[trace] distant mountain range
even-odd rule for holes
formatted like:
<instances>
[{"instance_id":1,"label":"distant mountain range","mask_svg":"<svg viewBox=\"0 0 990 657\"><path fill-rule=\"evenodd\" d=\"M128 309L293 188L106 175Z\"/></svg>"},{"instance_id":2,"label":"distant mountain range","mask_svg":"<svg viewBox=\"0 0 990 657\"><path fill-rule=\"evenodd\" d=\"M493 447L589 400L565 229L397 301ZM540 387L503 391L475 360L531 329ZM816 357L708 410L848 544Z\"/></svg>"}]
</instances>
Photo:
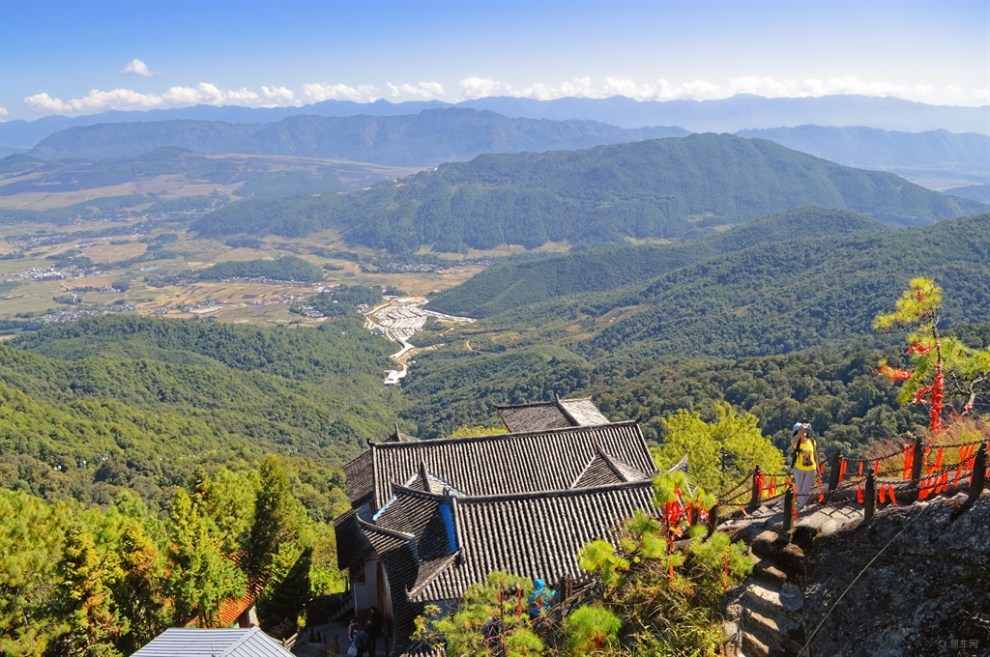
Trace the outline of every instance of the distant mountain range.
<instances>
[{"instance_id":1,"label":"distant mountain range","mask_svg":"<svg viewBox=\"0 0 990 657\"><path fill-rule=\"evenodd\" d=\"M312 115L289 116L273 123L190 120L109 123L67 128L44 138L28 154L50 162L65 160L125 160L145 155L157 149L184 149L203 154L240 154L303 157L420 168L446 162L470 160L480 154L571 150L664 137L685 136L689 131L675 127L622 128L596 121L512 118L486 110L450 108L421 110L418 114L331 117ZM741 130L739 136L768 138L787 147L850 166L889 171L937 191L958 189L961 196L983 201L990 200L980 186L990 184L990 136L973 133L957 134L942 130L912 133L861 127L831 127L804 125L798 127ZM13 171L11 162L3 162L4 173Z\"/></svg>"},{"instance_id":2,"label":"distant mountain range","mask_svg":"<svg viewBox=\"0 0 990 657\"><path fill-rule=\"evenodd\" d=\"M375 163L397 166L424 166L471 159L482 153L560 150L572 150L601 145L688 134L684 130L673 128L624 129L589 121L559 121L509 118L492 112L460 109L425 110L415 115L330 117L307 115L289 117L272 124L254 124L183 120L143 123L113 123L65 129L45 138L28 153L44 160L83 159L95 160L133 158L161 148L180 148L208 154L232 153L293 156Z\"/></svg>"},{"instance_id":3,"label":"distant mountain range","mask_svg":"<svg viewBox=\"0 0 990 657\"><path fill-rule=\"evenodd\" d=\"M236 202L195 221L191 229L209 237L236 233L302 235L325 227L337 228L350 243L407 254L426 248L450 253L516 243L532 249L551 241L593 246L630 239L682 239L698 236L790 209L812 205L859 212L893 226L917 226L981 211L980 203L942 196L891 174L848 168L764 140L709 134L605 146L577 151L483 155L467 163L455 163L347 195Z\"/></svg>"},{"instance_id":4,"label":"distant mountain range","mask_svg":"<svg viewBox=\"0 0 990 657\"><path fill-rule=\"evenodd\" d=\"M261 108L198 106L189 108L124 112L116 111L77 117L49 116L30 122L19 120L0 123L0 145L5 149L28 150L53 133L66 128L109 123L148 122L187 120L241 123L274 123L293 116L308 115L342 117L362 115L373 116L392 116L416 114L426 110L452 107L492 111L508 117L555 120L588 120L625 128L672 126L692 132L736 132L741 130L816 125L840 127L859 126L898 131L915 132L942 130L958 133L973 132L990 136L990 107L962 107L934 106L896 99L849 95L814 98L787 98L771 99L749 95L740 95L728 99L705 101L639 101L619 96L603 99L568 98L546 101L506 97L481 98L452 105L438 101L394 103L382 100L372 103L357 103L346 101L326 101L301 107Z\"/></svg>"}]
</instances>

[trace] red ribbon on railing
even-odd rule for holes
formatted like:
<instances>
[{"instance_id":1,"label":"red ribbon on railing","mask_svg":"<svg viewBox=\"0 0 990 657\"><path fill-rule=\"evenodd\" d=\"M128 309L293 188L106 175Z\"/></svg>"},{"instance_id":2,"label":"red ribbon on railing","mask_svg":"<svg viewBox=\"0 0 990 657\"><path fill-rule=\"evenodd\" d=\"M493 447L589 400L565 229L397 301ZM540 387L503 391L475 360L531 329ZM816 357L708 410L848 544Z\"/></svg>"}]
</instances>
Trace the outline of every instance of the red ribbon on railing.
<instances>
[{"instance_id":1,"label":"red ribbon on railing","mask_svg":"<svg viewBox=\"0 0 990 657\"><path fill-rule=\"evenodd\" d=\"M758 500L762 499L764 490L765 476L763 472L756 473L757 499Z\"/></svg>"},{"instance_id":2,"label":"red ribbon on railing","mask_svg":"<svg viewBox=\"0 0 990 657\"><path fill-rule=\"evenodd\" d=\"M902 475L902 478L906 480L910 478L913 466L914 456L914 444L910 444L904 447L904 463Z\"/></svg>"},{"instance_id":3,"label":"red ribbon on railing","mask_svg":"<svg viewBox=\"0 0 990 657\"><path fill-rule=\"evenodd\" d=\"M893 505L897 505L898 504L895 496L895 491L894 486L893 484L889 484L889 492L890 500Z\"/></svg>"},{"instance_id":4,"label":"red ribbon on railing","mask_svg":"<svg viewBox=\"0 0 990 657\"><path fill-rule=\"evenodd\" d=\"M940 447L938 451L934 467L935 471L941 470L942 466L944 452L944 448Z\"/></svg>"},{"instance_id":5,"label":"red ribbon on railing","mask_svg":"<svg viewBox=\"0 0 990 657\"><path fill-rule=\"evenodd\" d=\"M845 478L847 467L847 462L845 458L842 458L840 462L839 471L839 478L838 478L841 483Z\"/></svg>"},{"instance_id":6,"label":"red ribbon on railing","mask_svg":"<svg viewBox=\"0 0 990 657\"><path fill-rule=\"evenodd\" d=\"M879 476L880 462L881 461L877 460L874 465L874 475L878 477Z\"/></svg>"},{"instance_id":7,"label":"red ribbon on railing","mask_svg":"<svg viewBox=\"0 0 990 657\"><path fill-rule=\"evenodd\" d=\"M883 485L881 485L878 492L879 502L882 504L886 504L886 487Z\"/></svg>"},{"instance_id":8,"label":"red ribbon on railing","mask_svg":"<svg viewBox=\"0 0 990 657\"><path fill-rule=\"evenodd\" d=\"M857 484L857 502L860 504L864 504L864 496L862 486L859 484Z\"/></svg>"}]
</instances>

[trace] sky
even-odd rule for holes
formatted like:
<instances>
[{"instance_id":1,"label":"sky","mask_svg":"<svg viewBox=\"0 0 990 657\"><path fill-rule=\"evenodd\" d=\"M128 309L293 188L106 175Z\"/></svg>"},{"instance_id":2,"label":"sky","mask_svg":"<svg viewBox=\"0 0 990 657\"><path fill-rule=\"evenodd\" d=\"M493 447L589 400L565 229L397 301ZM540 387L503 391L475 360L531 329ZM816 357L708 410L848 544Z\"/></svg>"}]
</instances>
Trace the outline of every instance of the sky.
<instances>
[{"instance_id":1,"label":"sky","mask_svg":"<svg viewBox=\"0 0 990 657\"><path fill-rule=\"evenodd\" d=\"M640 100L721 99L745 92L773 98L849 94L891 96L936 105L981 106L990 104L990 0L900 1L824 0L565 1L535 0L388 1L270 0L0 0L0 120L33 119L52 114L75 116L108 110L159 109L194 105L299 106L330 99L365 102L433 99L452 102L488 96L515 96L542 99L623 95Z\"/></svg>"}]
</instances>

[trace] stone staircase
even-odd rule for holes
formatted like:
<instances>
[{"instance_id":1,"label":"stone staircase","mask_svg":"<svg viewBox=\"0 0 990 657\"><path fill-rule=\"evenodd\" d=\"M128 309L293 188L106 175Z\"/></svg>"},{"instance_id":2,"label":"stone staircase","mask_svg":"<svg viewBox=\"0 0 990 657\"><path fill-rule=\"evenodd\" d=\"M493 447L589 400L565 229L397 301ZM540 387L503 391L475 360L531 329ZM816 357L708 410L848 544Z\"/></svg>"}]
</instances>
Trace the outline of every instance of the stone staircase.
<instances>
[{"instance_id":1,"label":"stone staircase","mask_svg":"<svg viewBox=\"0 0 990 657\"><path fill-rule=\"evenodd\" d=\"M862 518L861 512L838 508L822 508L811 512L800 520L791 532L784 532L780 515L736 527L734 539L745 541L753 567L752 575L728 596L726 632L731 639L727 657L796 657L807 639L804 615L803 577L806 572L805 550L810 548L815 537L821 534L830 534L850 526Z\"/></svg>"}]
</instances>

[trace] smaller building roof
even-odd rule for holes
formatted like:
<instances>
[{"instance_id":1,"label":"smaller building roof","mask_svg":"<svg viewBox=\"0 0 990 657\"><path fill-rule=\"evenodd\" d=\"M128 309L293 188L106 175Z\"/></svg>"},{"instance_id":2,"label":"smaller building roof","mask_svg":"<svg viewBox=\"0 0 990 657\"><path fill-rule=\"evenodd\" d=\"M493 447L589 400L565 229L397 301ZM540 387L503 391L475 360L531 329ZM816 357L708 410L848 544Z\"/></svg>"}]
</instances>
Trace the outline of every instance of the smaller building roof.
<instances>
[{"instance_id":1,"label":"smaller building roof","mask_svg":"<svg viewBox=\"0 0 990 657\"><path fill-rule=\"evenodd\" d=\"M279 643L257 628L207 629L173 628L168 629L132 655L132 657L293 657L291 652L282 647Z\"/></svg>"},{"instance_id":2,"label":"smaller building roof","mask_svg":"<svg viewBox=\"0 0 990 657\"><path fill-rule=\"evenodd\" d=\"M601 425L610 423L609 419L599 410L589 398L577 399L562 399L558 398L553 401L509 406L496 406L496 410L508 430L512 433L538 431L568 427Z\"/></svg>"}]
</instances>

